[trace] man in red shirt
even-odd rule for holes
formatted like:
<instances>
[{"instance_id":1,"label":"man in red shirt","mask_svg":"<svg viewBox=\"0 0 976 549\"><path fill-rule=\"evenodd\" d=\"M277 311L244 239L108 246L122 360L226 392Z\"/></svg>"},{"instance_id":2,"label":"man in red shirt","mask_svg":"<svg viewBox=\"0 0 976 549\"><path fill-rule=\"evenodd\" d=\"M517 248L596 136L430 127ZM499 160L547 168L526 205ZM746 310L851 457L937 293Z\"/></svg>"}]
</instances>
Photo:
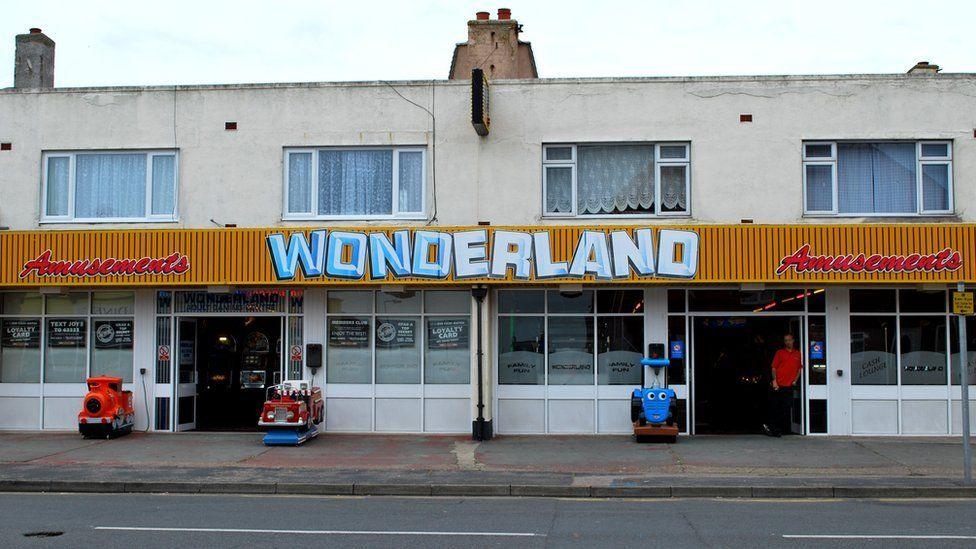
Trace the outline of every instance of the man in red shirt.
<instances>
[{"instance_id":1,"label":"man in red shirt","mask_svg":"<svg viewBox=\"0 0 976 549\"><path fill-rule=\"evenodd\" d=\"M766 423L762 425L765 435L779 437L788 419L793 396L793 389L798 381L802 368L802 355L795 347L795 337L788 332L783 339L784 347L776 352L771 367L771 390L768 401Z\"/></svg>"}]
</instances>

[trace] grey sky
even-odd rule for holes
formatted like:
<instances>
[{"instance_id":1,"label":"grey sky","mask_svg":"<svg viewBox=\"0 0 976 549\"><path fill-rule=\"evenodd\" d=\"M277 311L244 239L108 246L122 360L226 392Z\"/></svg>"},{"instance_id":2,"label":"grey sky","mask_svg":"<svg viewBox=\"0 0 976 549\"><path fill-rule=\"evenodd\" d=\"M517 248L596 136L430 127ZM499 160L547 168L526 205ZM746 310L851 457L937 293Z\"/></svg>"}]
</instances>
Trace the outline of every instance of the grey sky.
<instances>
[{"instance_id":1,"label":"grey sky","mask_svg":"<svg viewBox=\"0 0 976 549\"><path fill-rule=\"evenodd\" d=\"M509 7L524 28L523 39L532 42L541 77L904 72L917 60L929 60L949 72L976 72L976 41L971 40L976 3L969 0L947 2L835 0L796 2L786 0L690 1L499 0L495 2L450 0L187 1L145 2L6 0L0 19L0 55L7 67L0 70L0 88L12 85L14 35L36 25L57 42L56 86L447 78L453 45L466 39L466 22L478 11Z\"/></svg>"}]
</instances>

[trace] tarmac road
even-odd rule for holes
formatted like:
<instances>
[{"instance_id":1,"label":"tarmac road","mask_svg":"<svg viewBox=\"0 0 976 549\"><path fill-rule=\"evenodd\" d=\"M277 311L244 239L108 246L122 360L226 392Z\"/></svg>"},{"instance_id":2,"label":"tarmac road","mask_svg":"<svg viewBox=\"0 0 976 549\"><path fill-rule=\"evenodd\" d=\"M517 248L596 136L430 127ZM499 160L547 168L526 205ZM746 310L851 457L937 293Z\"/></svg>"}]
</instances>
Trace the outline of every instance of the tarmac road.
<instances>
[{"instance_id":1,"label":"tarmac road","mask_svg":"<svg viewBox=\"0 0 976 549\"><path fill-rule=\"evenodd\" d=\"M973 546L976 542L976 500L720 500L698 499L646 500L584 500L541 498L409 498L387 497L186 496L113 494L0 494L0 543L4 547L203 547L406 547L598 547L618 546L663 547L806 547Z\"/></svg>"}]
</instances>

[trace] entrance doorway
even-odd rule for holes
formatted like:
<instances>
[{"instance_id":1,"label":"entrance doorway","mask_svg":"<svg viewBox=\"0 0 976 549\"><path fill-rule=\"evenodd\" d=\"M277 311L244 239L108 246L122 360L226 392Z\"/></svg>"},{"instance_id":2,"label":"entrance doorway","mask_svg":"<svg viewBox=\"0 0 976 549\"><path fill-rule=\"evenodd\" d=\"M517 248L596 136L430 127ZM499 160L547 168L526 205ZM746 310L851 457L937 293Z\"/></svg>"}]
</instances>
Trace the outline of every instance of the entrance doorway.
<instances>
[{"instance_id":1,"label":"entrance doorway","mask_svg":"<svg viewBox=\"0 0 976 549\"><path fill-rule=\"evenodd\" d=\"M770 382L770 367L776 351L781 348L784 334L794 333L797 349L803 349L802 316L700 316L693 318L694 363L694 433L699 434L745 434L760 433L765 420ZM790 426L783 426L783 432L802 434L802 381L794 390Z\"/></svg>"},{"instance_id":2,"label":"entrance doorway","mask_svg":"<svg viewBox=\"0 0 976 549\"><path fill-rule=\"evenodd\" d=\"M179 318L179 354L178 419L179 430L255 431L267 387L281 381L281 318L268 316L239 316L233 317Z\"/></svg>"}]
</instances>

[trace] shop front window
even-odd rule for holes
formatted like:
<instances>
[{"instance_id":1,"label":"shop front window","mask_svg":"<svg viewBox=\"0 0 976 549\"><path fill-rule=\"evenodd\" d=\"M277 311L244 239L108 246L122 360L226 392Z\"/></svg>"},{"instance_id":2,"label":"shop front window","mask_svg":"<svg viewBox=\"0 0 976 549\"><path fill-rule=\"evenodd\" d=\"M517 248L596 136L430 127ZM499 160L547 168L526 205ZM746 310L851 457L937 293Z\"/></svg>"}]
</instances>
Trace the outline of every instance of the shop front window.
<instances>
[{"instance_id":1,"label":"shop front window","mask_svg":"<svg viewBox=\"0 0 976 549\"><path fill-rule=\"evenodd\" d=\"M341 315L329 317L328 322L327 379L329 383L354 383L367 384L372 382L371 321L370 317Z\"/></svg>"},{"instance_id":2,"label":"shop front window","mask_svg":"<svg viewBox=\"0 0 976 549\"><path fill-rule=\"evenodd\" d=\"M950 336L951 364L951 384L956 385L961 385L960 359L959 330L958 322L960 318L965 318L966 325L967 353L967 358L966 362L968 367L967 374L968 385L976 385L976 317L971 316L961 317L953 315L951 323Z\"/></svg>"},{"instance_id":3,"label":"shop front window","mask_svg":"<svg viewBox=\"0 0 976 549\"><path fill-rule=\"evenodd\" d=\"M593 385L593 317L550 317L548 321L548 385Z\"/></svg>"},{"instance_id":4,"label":"shop front window","mask_svg":"<svg viewBox=\"0 0 976 549\"><path fill-rule=\"evenodd\" d=\"M851 383L855 385L897 385L897 359L895 343L896 333L895 316L852 316L850 320L851 330L851 366L852 370Z\"/></svg>"},{"instance_id":5,"label":"shop front window","mask_svg":"<svg viewBox=\"0 0 976 549\"><path fill-rule=\"evenodd\" d=\"M850 289L852 385L945 385L948 381L949 355L949 316L947 312L947 293L943 290L934 291L911 289Z\"/></svg>"},{"instance_id":6,"label":"shop front window","mask_svg":"<svg viewBox=\"0 0 976 549\"><path fill-rule=\"evenodd\" d=\"M0 383L40 383L40 361L41 322L40 315L42 307L40 294L16 293L0 294Z\"/></svg>"},{"instance_id":7,"label":"shop front window","mask_svg":"<svg viewBox=\"0 0 976 549\"><path fill-rule=\"evenodd\" d=\"M377 316L376 321L376 384L415 384L420 383L421 371L420 316L386 317Z\"/></svg>"},{"instance_id":8,"label":"shop front window","mask_svg":"<svg viewBox=\"0 0 976 549\"><path fill-rule=\"evenodd\" d=\"M404 292L362 291L330 291L327 296L327 319L328 341L326 359L326 383L353 384L466 384L470 383L470 293L466 291L421 291L409 290Z\"/></svg>"},{"instance_id":9,"label":"shop front window","mask_svg":"<svg viewBox=\"0 0 976 549\"><path fill-rule=\"evenodd\" d=\"M644 290L582 290L578 292L561 292L554 290L500 290L497 295L499 307L498 325L498 382L502 385L629 385L640 383L640 361L643 356Z\"/></svg>"},{"instance_id":10,"label":"shop front window","mask_svg":"<svg viewBox=\"0 0 976 549\"><path fill-rule=\"evenodd\" d=\"M946 328L946 316L901 316L900 321L900 345L901 379L902 385L945 385L947 377Z\"/></svg>"},{"instance_id":11,"label":"shop front window","mask_svg":"<svg viewBox=\"0 0 976 549\"><path fill-rule=\"evenodd\" d=\"M545 350L544 316L500 316L498 320L498 378L500 384L525 385L542 385L545 381Z\"/></svg>"},{"instance_id":12,"label":"shop front window","mask_svg":"<svg viewBox=\"0 0 976 549\"><path fill-rule=\"evenodd\" d=\"M469 316L434 316L426 318L425 384L470 384L471 368Z\"/></svg>"},{"instance_id":13,"label":"shop front window","mask_svg":"<svg viewBox=\"0 0 976 549\"><path fill-rule=\"evenodd\" d=\"M598 355L598 385L634 385L640 383L640 362L643 357L643 317L615 316L613 317L599 317L597 324L598 339L597 343Z\"/></svg>"}]
</instances>

